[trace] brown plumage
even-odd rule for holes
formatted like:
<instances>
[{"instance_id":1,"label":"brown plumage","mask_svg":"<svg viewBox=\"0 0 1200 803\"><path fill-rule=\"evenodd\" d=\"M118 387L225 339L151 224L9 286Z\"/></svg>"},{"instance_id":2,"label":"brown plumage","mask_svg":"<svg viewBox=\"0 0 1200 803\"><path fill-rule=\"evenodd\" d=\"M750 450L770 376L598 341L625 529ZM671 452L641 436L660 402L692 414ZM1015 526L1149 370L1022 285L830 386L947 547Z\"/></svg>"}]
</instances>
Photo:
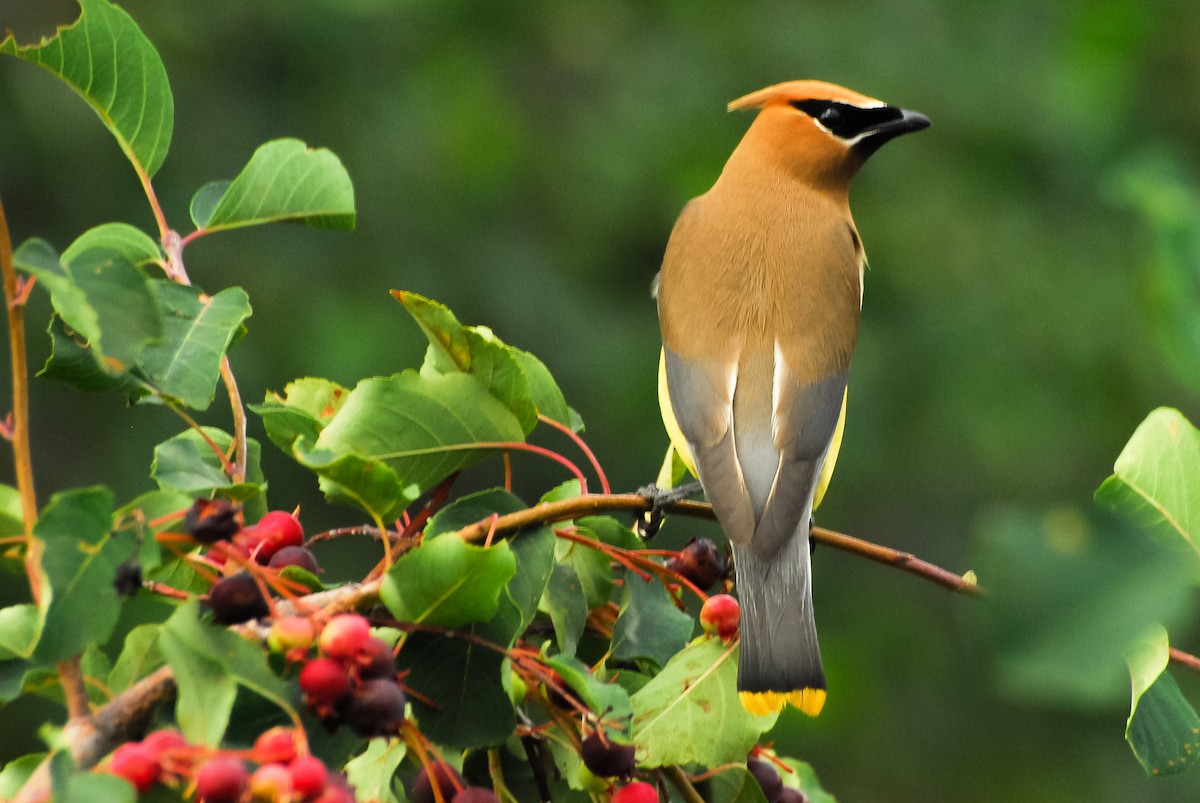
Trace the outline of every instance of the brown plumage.
<instances>
[{"instance_id":1,"label":"brown plumage","mask_svg":"<svg viewBox=\"0 0 1200 803\"><path fill-rule=\"evenodd\" d=\"M667 393L663 414L679 424L672 437L682 454L690 456L733 549L743 613L739 685L744 705L757 712L775 710L788 700L815 716L824 701L825 683L812 615L808 537L814 497L842 414L846 380L857 336L865 256L848 205L849 182L870 154L892 136L926 127L929 120L826 82L795 81L766 88L730 103L730 108L761 110L710 191L688 203L674 228L663 261L658 294Z\"/></svg>"}]
</instances>

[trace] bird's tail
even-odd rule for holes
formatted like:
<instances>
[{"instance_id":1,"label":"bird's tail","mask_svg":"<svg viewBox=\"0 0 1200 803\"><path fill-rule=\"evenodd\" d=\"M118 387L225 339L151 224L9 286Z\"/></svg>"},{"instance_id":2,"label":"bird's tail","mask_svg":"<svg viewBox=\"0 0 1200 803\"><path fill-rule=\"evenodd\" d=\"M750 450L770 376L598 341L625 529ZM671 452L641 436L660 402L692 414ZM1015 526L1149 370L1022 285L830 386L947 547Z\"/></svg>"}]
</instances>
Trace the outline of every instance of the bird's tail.
<instances>
[{"instance_id":1,"label":"bird's tail","mask_svg":"<svg viewBox=\"0 0 1200 803\"><path fill-rule=\"evenodd\" d=\"M826 682L821 662L812 604L808 519L806 515L800 532L786 540L782 548L769 557L759 556L751 546L733 545L737 589L741 607L738 689L742 705L752 713L765 714L780 710L786 702L814 717L820 712L826 697Z\"/></svg>"}]
</instances>

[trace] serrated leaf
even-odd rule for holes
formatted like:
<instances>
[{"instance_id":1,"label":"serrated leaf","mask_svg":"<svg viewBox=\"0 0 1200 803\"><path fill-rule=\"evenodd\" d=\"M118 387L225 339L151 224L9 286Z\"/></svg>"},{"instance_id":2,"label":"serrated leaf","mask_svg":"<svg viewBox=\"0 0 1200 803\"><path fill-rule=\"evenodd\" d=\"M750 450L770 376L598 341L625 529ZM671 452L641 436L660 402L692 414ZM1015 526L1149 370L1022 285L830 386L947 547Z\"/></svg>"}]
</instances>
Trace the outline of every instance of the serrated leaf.
<instances>
[{"instance_id":1,"label":"serrated leaf","mask_svg":"<svg viewBox=\"0 0 1200 803\"><path fill-rule=\"evenodd\" d=\"M248 440L248 463L245 483L233 483L225 473L220 459L212 447L197 431L190 429L155 446L151 475L162 489L176 491L194 497L209 495L216 492L233 499L246 500L259 496L265 487L260 465L261 446L253 439ZM226 433L212 427L202 427L203 431L223 453L229 454L232 438ZM247 516L253 520L252 511Z\"/></svg>"},{"instance_id":2,"label":"serrated leaf","mask_svg":"<svg viewBox=\"0 0 1200 803\"><path fill-rule=\"evenodd\" d=\"M199 618L197 602L189 601L178 608L162 627L158 642L164 656L172 668L179 693L176 708L177 717L184 735L193 743L215 746L219 744L228 724L238 684L269 700L293 717L298 714L292 704L288 685L271 671L263 650L232 631L202 623Z\"/></svg>"},{"instance_id":3,"label":"serrated leaf","mask_svg":"<svg viewBox=\"0 0 1200 803\"><path fill-rule=\"evenodd\" d=\"M210 297L197 288L166 281L155 281L151 285L163 314L164 330L162 341L147 348L140 358L138 368L147 384L163 396L176 399L192 409L205 410L212 402L219 377L221 360L243 323L251 314L249 300L242 288L228 288Z\"/></svg>"},{"instance_id":4,"label":"serrated leaf","mask_svg":"<svg viewBox=\"0 0 1200 803\"><path fill-rule=\"evenodd\" d=\"M505 541L485 548L471 545L452 535L426 540L421 545L399 558L388 572L380 591L380 598L398 620L443 627L455 627L491 619L497 611L500 595L516 570L516 563L511 550Z\"/></svg>"},{"instance_id":5,"label":"serrated leaf","mask_svg":"<svg viewBox=\"0 0 1200 803\"><path fill-rule=\"evenodd\" d=\"M48 244L39 240L31 240L22 244L14 255L14 260L19 267L34 276L50 292L52 304L65 323L85 340L101 367L110 373L120 373L133 366L145 348L163 337L163 320L148 280L138 267L118 251L105 248L95 248L80 252L69 262L60 260Z\"/></svg>"},{"instance_id":6,"label":"serrated leaf","mask_svg":"<svg viewBox=\"0 0 1200 803\"><path fill-rule=\"evenodd\" d=\"M632 740L638 747L638 766L656 767L674 764L697 764L708 767L743 762L748 751L775 722L778 715L754 716L741 707L736 690L738 649L736 643L724 646L719 639L700 637L670 660L661 672L632 697Z\"/></svg>"},{"instance_id":7,"label":"serrated leaf","mask_svg":"<svg viewBox=\"0 0 1200 803\"><path fill-rule=\"evenodd\" d=\"M45 38L37 45L19 46L11 35L0 43L0 52L40 65L65 82L89 104L116 138L122 149L138 169L153 177L167 155L173 127L173 101L165 68L156 50L131 17L123 10L105 0L79 0L81 15L74 24L59 29L53 37Z\"/></svg>"},{"instance_id":8,"label":"serrated leaf","mask_svg":"<svg viewBox=\"0 0 1200 803\"><path fill-rule=\"evenodd\" d=\"M571 567L561 563L555 563L546 588L538 608L550 616L554 629L559 650L564 655L574 655L576 648L585 628L588 609L583 590L578 577Z\"/></svg>"},{"instance_id":9,"label":"serrated leaf","mask_svg":"<svg viewBox=\"0 0 1200 803\"><path fill-rule=\"evenodd\" d=\"M528 384L529 393L538 412L576 432L582 431L582 423L577 413L569 407L561 390L547 367L539 358L528 352L510 346L510 352L517 361L524 373Z\"/></svg>"},{"instance_id":10,"label":"serrated leaf","mask_svg":"<svg viewBox=\"0 0 1200 803\"><path fill-rule=\"evenodd\" d=\"M353 787L357 799L377 801L384 803L398 800L392 792L392 783L401 763L406 755L406 746L402 740L376 738L369 741L366 750L346 763L345 770L349 783Z\"/></svg>"},{"instance_id":11,"label":"serrated leaf","mask_svg":"<svg viewBox=\"0 0 1200 803\"><path fill-rule=\"evenodd\" d=\"M431 343L421 372L426 375L453 372L469 373L480 381L489 391L510 410L520 423L524 433L530 432L536 423L537 409L534 404L528 379L513 349L505 344L486 327L463 326L448 308L436 302L413 293L393 290L393 296L397 298L418 324Z\"/></svg>"},{"instance_id":12,"label":"serrated leaf","mask_svg":"<svg viewBox=\"0 0 1200 803\"><path fill-rule=\"evenodd\" d=\"M613 628L612 643L612 658L619 660L648 659L659 667L663 666L678 652L685 647L693 632L694 624L690 616L678 609L662 583L655 579L647 581L626 570L620 612Z\"/></svg>"},{"instance_id":13,"label":"serrated leaf","mask_svg":"<svg viewBox=\"0 0 1200 803\"><path fill-rule=\"evenodd\" d=\"M299 438L292 447L296 458L331 484L323 486L329 496L340 501L353 500L384 519L450 474L493 453L494 449L475 446L482 443L521 441L525 435L515 417L472 376L461 374L427 376L408 371L389 377L368 378L357 385L318 436L314 446Z\"/></svg>"},{"instance_id":14,"label":"serrated leaf","mask_svg":"<svg viewBox=\"0 0 1200 803\"><path fill-rule=\"evenodd\" d=\"M215 202L213 185L206 185L192 201L192 214L200 228L210 231L288 220L325 228L352 229L355 222L354 186L340 160L325 148L310 149L300 140L288 138L270 141L259 147L246 165Z\"/></svg>"},{"instance_id":15,"label":"serrated leaf","mask_svg":"<svg viewBox=\"0 0 1200 803\"><path fill-rule=\"evenodd\" d=\"M46 581L40 599L44 620L40 639L34 653L35 660L48 662L62 660L82 652L87 645L106 643L116 623L122 603L112 583L117 565L132 555L134 545L131 540L120 541L112 536L113 500L111 491L97 487L54 494L34 527L34 536L44 543L41 565Z\"/></svg>"},{"instance_id":16,"label":"serrated leaf","mask_svg":"<svg viewBox=\"0 0 1200 803\"><path fill-rule=\"evenodd\" d=\"M1110 705L1125 687L1126 650L1154 623L1162 621L1169 626L1181 621L1192 607L1193 573L1189 562L1152 541L1115 528L1116 521L1091 521L1075 510L1063 508L1042 513L1020 510L999 510L983 518L979 541L983 551L973 563L987 580L990 604L975 611L998 651L998 681L1006 692L1023 699L1065 701L1084 706Z\"/></svg>"},{"instance_id":17,"label":"serrated leaf","mask_svg":"<svg viewBox=\"0 0 1200 803\"><path fill-rule=\"evenodd\" d=\"M515 726L515 711L501 679L504 655L500 651L508 635L494 633L488 625L479 624L465 631L472 638L457 638L440 633L415 632L407 637L397 657L398 668L408 671L404 683L416 693L410 699L423 735L438 744L457 749L470 749L494 746L505 741ZM495 647L483 646L476 638L491 641Z\"/></svg>"},{"instance_id":18,"label":"serrated leaf","mask_svg":"<svg viewBox=\"0 0 1200 803\"><path fill-rule=\"evenodd\" d=\"M1159 407L1140 424L1116 461L1113 473L1094 494L1098 503L1125 514L1146 525L1181 539L1195 551L1200 551L1200 496L1194 493L1196 477L1200 475L1200 432L1177 410Z\"/></svg>"}]
</instances>

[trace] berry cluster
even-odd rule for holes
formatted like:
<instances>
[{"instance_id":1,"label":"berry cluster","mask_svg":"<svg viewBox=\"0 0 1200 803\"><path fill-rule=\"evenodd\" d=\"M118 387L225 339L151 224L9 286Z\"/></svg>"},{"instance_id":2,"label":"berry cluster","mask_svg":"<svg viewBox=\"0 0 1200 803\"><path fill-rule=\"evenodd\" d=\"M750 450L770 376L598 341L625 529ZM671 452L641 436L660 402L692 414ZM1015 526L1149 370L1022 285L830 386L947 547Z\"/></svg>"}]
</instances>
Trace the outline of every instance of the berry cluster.
<instances>
[{"instance_id":1,"label":"berry cluster","mask_svg":"<svg viewBox=\"0 0 1200 803\"><path fill-rule=\"evenodd\" d=\"M747 761L747 769L754 777L760 786L768 803L807 803L807 798L800 790L785 786L775 766L769 761L752 755Z\"/></svg>"},{"instance_id":2,"label":"berry cluster","mask_svg":"<svg viewBox=\"0 0 1200 803\"><path fill-rule=\"evenodd\" d=\"M296 732L289 728L274 728L260 735L246 757L258 765L252 773L245 760L232 752L214 753L206 748L191 746L179 732L172 730L156 730L141 741L123 744L114 751L107 764L107 771L132 783L139 794L146 794L157 782L176 787L189 784L194 787L196 803L239 803L247 799L264 803L354 803L355 797L343 776L329 771L319 758L298 753Z\"/></svg>"},{"instance_id":3,"label":"berry cluster","mask_svg":"<svg viewBox=\"0 0 1200 803\"><path fill-rule=\"evenodd\" d=\"M361 615L349 613L337 615L324 626L317 641L321 656L307 660L299 675L299 684L307 705L331 730L344 723L363 737L397 734L405 718L406 696L396 681L396 665L391 648L383 641L371 635L369 623ZM290 641L289 631L303 628L289 619L283 619L271 629L276 641L287 646L294 658L301 649L305 655L309 646Z\"/></svg>"}]
</instances>

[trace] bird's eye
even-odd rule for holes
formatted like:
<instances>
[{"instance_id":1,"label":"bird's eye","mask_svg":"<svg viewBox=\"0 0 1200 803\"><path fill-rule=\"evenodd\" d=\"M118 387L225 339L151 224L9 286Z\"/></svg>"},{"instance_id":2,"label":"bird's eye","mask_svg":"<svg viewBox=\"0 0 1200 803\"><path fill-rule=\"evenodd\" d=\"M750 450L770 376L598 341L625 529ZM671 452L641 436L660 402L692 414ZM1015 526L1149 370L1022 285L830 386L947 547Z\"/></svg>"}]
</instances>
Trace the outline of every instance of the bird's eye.
<instances>
[{"instance_id":1,"label":"bird's eye","mask_svg":"<svg viewBox=\"0 0 1200 803\"><path fill-rule=\"evenodd\" d=\"M833 129L841 122L842 116L839 110L834 107L828 107L820 113L818 119L826 128Z\"/></svg>"}]
</instances>

